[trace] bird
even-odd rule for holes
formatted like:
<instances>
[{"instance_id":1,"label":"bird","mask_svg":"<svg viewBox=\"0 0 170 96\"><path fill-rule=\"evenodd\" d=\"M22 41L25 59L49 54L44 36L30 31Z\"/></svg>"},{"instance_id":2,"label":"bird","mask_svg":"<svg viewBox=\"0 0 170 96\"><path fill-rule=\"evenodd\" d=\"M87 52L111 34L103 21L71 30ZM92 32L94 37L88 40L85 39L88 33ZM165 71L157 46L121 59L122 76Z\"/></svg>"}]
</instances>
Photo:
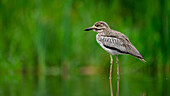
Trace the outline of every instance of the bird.
<instances>
[{"instance_id":1,"label":"bird","mask_svg":"<svg viewBox=\"0 0 170 96\"><path fill-rule=\"evenodd\" d=\"M117 55L122 54L126 54L131 55L137 58L143 62L146 62L143 57L130 41L127 36L126 36L122 33L118 31L111 29L110 28L108 24L106 22L102 21L97 21L99 22L93 23L95 24L91 27L85 29L84 31L88 31L92 30L96 32L97 32L96 38L97 44L98 42L100 46L110 54L110 56L115 55L116 57L116 61L118 64L118 60ZM118 70L117 74L119 75L119 69L117 65L117 70Z\"/></svg>"}]
</instances>

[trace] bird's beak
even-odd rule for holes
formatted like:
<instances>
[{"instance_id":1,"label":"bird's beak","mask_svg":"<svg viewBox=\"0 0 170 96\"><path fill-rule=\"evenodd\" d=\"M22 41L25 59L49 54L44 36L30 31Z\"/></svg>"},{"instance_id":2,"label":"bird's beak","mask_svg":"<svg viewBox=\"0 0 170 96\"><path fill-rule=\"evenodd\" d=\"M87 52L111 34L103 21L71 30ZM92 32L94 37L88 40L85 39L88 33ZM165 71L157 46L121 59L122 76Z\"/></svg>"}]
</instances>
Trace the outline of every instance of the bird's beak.
<instances>
[{"instance_id":1,"label":"bird's beak","mask_svg":"<svg viewBox=\"0 0 170 96\"><path fill-rule=\"evenodd\" d=\"M84 30L85 31L89 31L97 28L95 26L91 26L93 27L90 27Z\"/></svg>"},{"instance_id":2,"label":"bird's beak","mask_svg":"<svg viewBox=\"0 0 170 96\"><path fill-rule=\"evenodd\" d=\"M93 30L93 27L91 27L86 29L83 31L88 31Z\"/></svg>"}]
</instances>

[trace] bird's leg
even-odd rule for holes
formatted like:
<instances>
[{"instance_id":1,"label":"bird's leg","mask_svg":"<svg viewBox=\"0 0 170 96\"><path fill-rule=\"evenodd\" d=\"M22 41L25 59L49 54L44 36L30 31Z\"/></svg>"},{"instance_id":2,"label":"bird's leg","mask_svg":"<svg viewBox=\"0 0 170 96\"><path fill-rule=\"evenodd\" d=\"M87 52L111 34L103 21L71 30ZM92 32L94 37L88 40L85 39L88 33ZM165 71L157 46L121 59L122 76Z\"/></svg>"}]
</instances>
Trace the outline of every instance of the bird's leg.
<instances>
[{"instance_id":1,"label":"bird's leg","mask_svg":"<svg viewBox=\"0 0 170 96\"><path fill-rule=\"evenodd\" d=\"M119 61L117 55L115 55L116 57L117 71L117 79L121 78L119 76Z\"/></svg>"},{"instance_id":2,"label":"bird's leg","mask_svg":"<svg viewBox=\"0 0 170 96\"><path fill-rule=\"evenodd\" d=\"M110 63L110 77L109 75L110 83L110 88L111 96L113 96L113 92L112 83L112 76L111 78L112 74L111 76L112 72L113 59L111 54L110 56L110 60L111 58Z\"/></svg>"},{"instance_id":3,"label":"bird's leg","mask_svg":"<svg viewBox=\"0 0 170 96\"><path fill-rule=\"evenodd\" d=\"M119 78L117 81L117 95L115 96L119 96Z\"/></svg>"},{"instance_id":4,"label":"bird's leg","mask_svg":"<svg viewBox=\"0 0 170 96\"><path fill-rule=\"evenodd\" d=\"M110 55L110 60L111 58L110 63L110 74L109 79L112 79L111 74L112 74L112 70L113 60L112 55Z\"/></svg>"}]
</instances>

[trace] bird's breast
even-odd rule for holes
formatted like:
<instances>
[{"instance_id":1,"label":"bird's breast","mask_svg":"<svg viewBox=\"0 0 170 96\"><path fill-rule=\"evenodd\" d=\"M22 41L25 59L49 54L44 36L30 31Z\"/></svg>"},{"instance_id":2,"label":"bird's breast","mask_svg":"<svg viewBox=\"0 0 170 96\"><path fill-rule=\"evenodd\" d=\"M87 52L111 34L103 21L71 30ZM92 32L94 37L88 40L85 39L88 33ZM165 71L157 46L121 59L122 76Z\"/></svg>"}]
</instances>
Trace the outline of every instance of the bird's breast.
<instances>
[{"instance_id":1,"label":"bird's breast","mask_svg":"<svg viewBox=\"0 0 170 96\"><path fill-rule=\"evenodd\" d=\"M104 36L100 35L97 34L96 36L96 40L102 48L108 52L109 54L113 55L117 54L121 54L115 50L110 49L105 46L104 47L104 42L107 42L109 44L115 44L116 43L116 39L111 39L111 37L107 38L104 38Z\"/></svg>"}]
</instances>

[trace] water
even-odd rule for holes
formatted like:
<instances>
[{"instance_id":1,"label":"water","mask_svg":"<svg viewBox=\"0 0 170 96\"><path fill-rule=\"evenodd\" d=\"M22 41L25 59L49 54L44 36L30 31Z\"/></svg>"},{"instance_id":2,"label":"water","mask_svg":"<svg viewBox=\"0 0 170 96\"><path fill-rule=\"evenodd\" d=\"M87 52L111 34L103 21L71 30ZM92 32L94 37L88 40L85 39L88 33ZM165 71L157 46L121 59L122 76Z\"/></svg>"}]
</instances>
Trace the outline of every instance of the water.
<instances>
[{"instance_id":1,"label":"water","mask_svg":"<svg viewBox=\"0 0 170 96\"><path fill-rule=\"evenodd\" d=\"M104 71L98 71L97 69L95 72L93 67L89 67L85 68L80 68L80 70L76 70L76 72L68 71L61 71L61 75L57 70L50 70L51 72L44 74L38 75L34 73L21 73L19 72L15 73L11 73L7 75L1 75L0 82L0 96L110 96L109 75L109 69L106 73L105 71L108 70L103 68ZM123 73L125 72L120 73L120 79L118 82L116 75L116 73L114 72L112 80L114 96L118 96L116 95L119 94L119 96L170 96L170 77L169 75L164 73L160 74L152 74L149 72L145 72L135 71L137 72L127 73Z\"/></svg>"}]
</instances>

